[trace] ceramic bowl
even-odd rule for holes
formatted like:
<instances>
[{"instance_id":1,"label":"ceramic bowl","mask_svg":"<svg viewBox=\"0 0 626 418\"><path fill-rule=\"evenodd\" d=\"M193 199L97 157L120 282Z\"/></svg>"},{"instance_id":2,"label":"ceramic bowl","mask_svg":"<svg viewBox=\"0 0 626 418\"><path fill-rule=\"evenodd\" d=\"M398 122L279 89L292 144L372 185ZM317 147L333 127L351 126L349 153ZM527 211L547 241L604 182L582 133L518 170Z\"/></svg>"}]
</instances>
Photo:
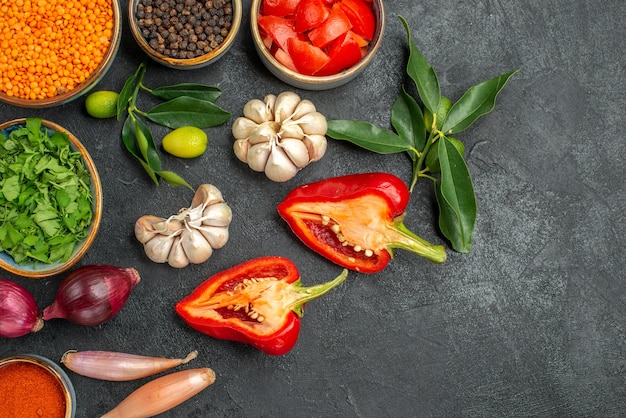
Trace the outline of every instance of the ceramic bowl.
<instances>
[{"instance_id":1,"label":"ceramic bowl","mask_svg":"<svg viewBox=\"0 0 626 418\"><path fill-rule=\"evenodd\" d=\"M152 47L143 35L139 26L138 19L142 18L137 11L139 0L130 0L128 3L128 16L130 29L133 36L140 48L153 60L165 66L176 69L185 70L191 70L201 68L213 63L225 55L233 44L241 25L242 15L242 0L230 0L232 5L232 20L228 33L223 39L219 46L211 51L199 56L191 58L174 58L158 51Z\"/></svg>"},{"instance_id":2,"label":"ceramic bowl","mask_svg":"<svg viewBox=\"0 0 626 418\"><path fill-rule=\"evenodd\" d=\"M365 69L372 61L381 44L385 28L385 14L383 0L373 0L372 7L376 21L376 27L373 38L370 42L367 53L358 63L351 67L336 74L327 76L316 76L304 75L286 67L277 60L272 54L264 42L262 34L259 28L258 21L261 5L263 0L252 0L250 19L251 30L254 46L261 60L268 70L275 76L284 82L295 87L307 90L325 90L335 88L345 84L351 81Z\"/></svg>"},{"instance_id":3,"label":"ceramic bowl","mask_svg":"<svg viewBox=\"0 0 626 418\"><path fill-rule=\"evenodd\" d=\"M93 218L86 237L83 241L77 244L72 255L66 262L21 264L17 264L9 254L0 251L0 267L14 274L31 278L40 278L52 276L66 271L79 261L87 251L92 244L96 236L101 221L103 200L101 184L96 167L91 157L86 149L80 141L72 134L64 128L53 122L42 119L42 128L46 127L49 133L60 132L66 133L73 149L81 153L85 166L90 173L93 198L92 203ZM7 137L14 128L25 125L26 119L24 118L13 120L0 124L0 133L4 133Z\"/></svg>"},{"instance_id":4,"label":"ceramic bowl","mask_svg":"<svg viewBox=\"0 0 626 418\"><path fill-rule=\"evenodd\" d=\"M111 0L112 4L113 18L113 24L111 41L109 46L103 57L101 62L91 74L87 76L85 80L72 89L58 94L54 96L40 99L29 99L8 95L4 90L0 89L0 101L16 106L28 108L45 108L65 104L89 92L105 75L111 66L117 54L121 40L122 20L119 0ZM37 77L41 79L51 77L51 74L40 73ZM2 57L2 52L0 52L0 62Z\"/></svg>"},{"instance_id":5,"label":"ceramic bowl","mask_svg":"<svg viewBox=\"0 0 626 418\"><path fill-rule=\"evenodd\" d=\"M18 364L25 364L41 368L50 374L61 390L63 394L65 403L65 413L64 418L75 418L76 400L75 390L71 381L68 376L61 367L52 361L44 357L33 354L21 354L12 356L0 360L0 374L3 367ZM12 382L19 386L19 382Z\"/></svg>"}]
</instances>

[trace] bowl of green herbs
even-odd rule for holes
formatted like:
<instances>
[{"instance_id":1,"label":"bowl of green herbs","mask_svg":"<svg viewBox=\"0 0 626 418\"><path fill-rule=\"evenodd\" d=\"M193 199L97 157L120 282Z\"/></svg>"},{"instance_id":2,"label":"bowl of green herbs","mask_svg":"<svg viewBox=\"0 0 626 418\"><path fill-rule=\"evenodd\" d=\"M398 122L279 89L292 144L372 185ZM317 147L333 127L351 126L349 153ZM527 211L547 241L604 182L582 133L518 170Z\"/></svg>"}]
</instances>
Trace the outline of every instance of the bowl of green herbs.
<instances>
[{"instance_id":1,"label":"bowl of green herbs","mask_svg":"<svg viewBox=\"0 0 626 418\"><path fill-rule=\"evenodd\" d=\"M31 278L49 277L66 271L80 260L92 244L98 231L102 213L102 189L96 166L82 143L71 133L56 123L38 118L21 118L0 124L0 267L14 274Z\"/></svg>"}]
</instances>

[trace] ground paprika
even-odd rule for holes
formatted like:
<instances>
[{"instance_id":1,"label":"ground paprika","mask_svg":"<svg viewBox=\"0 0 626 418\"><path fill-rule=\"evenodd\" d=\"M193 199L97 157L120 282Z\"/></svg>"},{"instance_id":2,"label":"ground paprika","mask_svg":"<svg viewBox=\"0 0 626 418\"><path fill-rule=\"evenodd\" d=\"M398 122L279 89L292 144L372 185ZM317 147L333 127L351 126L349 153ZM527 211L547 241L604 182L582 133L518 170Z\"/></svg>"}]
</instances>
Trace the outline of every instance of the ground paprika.
<instances>
[{"instance_id":1,"label":"ground paprika","mask_svg":"<svg viewBox=\"0 0 626 418\"><path fill-rule=\"evenodd\" d=\"M10 362L0 367L0 406L0 418L34 417L61 418L66 417L66 405L65 396L61 385L55 376L38 364L27 362Z\"/></svg>"},{"instance_id":2,"label":"ground paprika","mask_svg":"<svg viewBox=\"0 0 626 418\"><path fill-rule=\"evenodd\" d=\"M393 255L393 249L400 248L413 252L438 263L445 261L446 253L443 246L431 244L409 230L403 222L406 207L410 198L410 193L405 183L398 177L389 173L376 172L349 175L331 178L300 186L291 191L277 207L278 212L302 242L310 248L333 262L346 268L364 273L375 273L384 269Z\"/></svg>"}]
</instances>

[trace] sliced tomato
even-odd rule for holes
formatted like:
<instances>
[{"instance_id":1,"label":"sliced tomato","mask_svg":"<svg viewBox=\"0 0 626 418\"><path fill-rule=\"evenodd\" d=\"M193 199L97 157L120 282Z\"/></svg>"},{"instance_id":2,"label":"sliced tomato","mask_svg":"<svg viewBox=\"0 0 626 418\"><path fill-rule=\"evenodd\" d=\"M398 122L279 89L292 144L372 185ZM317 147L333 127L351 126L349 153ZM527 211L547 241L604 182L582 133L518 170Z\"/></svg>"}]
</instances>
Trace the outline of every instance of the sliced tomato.
<instances>
[{"instance_id":1,"label":"sliced tomato","mask_svg":"<svg viewBox=\"0 0 626 418\"><path fill-rule=\"evenodd\" d=\"M363 48L368 46L369 45L369 41L360 35L356 34L353 30L350 31L355 40L359 45L359 47Z\"/></svg>"},{"instance_id":2,"label":"sliced tomato","mask_svg":"<svg viewBox=\"0 0 626 418\"><path fill-rule=\"evenodd\" d=\"M298 72L305 75L312 75L325 65L330 59L328 55L320 48L313 45L307 41L305 41L295 38L290 38L288 41L288 52Z\"/></svg>"},{"instance_id":3,"label":"sliced tomato","mask_svg":"<svg viewBox=\"0 0 626 418\"><path fill-rule=\"evenodd\" d=\"M258 15L258 24L261 30L271 37L274 42L281 48L287 50L287 40L290 38L297 37L297 34L295 30L293 19L270 15Z\"/></svg>"},{"instance_id":4,"label":"sliced tomato","mask_svg":"<svg viewBox=\"0 0 626 418\"><path fill-rule=\"evenodd\" d=\"M300 0L263 0L261 8L262 14L267 15L271 15L281 17L289 16L294 15L297 7Z\"/></svg>"},{"instance_id":5,"label":"sliced tomato","mask_svg":"<svg viewBox=\"0 0 626 418\"><path fill-rule=\"evenodd\" d=\"M342 8L336 6L331 8L330 14L326 20L312 30L308 32L308 36L314 46L322 48L331 43L331 42L351 29L352 25L349 19L342 10Z\"/></svg>"},{"instance_id":6,"label":"sliced tomato","mask_svg":"<svg viewBox=\"0 0 626 418\"><path fill-rule=\"evenodd\" d=\"M314 74L323 76L336 74L358 63L362 58L362 53L361 48L356 40L352 31L347 31L332 43L328 53L330 59L327 64Z\"/></svg>"},{"instance_id":7,"label":"sliced tomato","mask_svg":"<svg viewBox=\"0 0 626 418\"><path fill-rule=\"evenodd\" d=\"M323 22L329 16L330 12L329 7L324 2L324 0L301 0L296 10L295 25L296 32L305 32L315 27Z\"/></svg>"},{"instance_id":8,"label":"sliced tomato","mask_svg":"<svg viewBox=\"0 0 626 418\"><path fill-rule=\"evenodd\" d=\"M298 72L298 70L293 60L289 54L282 49L278 47L274 53L274 56L278 62L279 62L286 67L292 70L293 71Z\"/></svg>"},{"instance_id":9,"label":"sliced tomato","mask_svg":"<svg viewBox=\"0 0 626 418\"><path fill-rule=\"evenodd\" d=\"M376 25L376 20L373 12L370 6L363 0L343 0L339 3L342 10L349 19L352 25L352 30L359 35L369 40L373 38Z\"/></svg>"}]
</instances>

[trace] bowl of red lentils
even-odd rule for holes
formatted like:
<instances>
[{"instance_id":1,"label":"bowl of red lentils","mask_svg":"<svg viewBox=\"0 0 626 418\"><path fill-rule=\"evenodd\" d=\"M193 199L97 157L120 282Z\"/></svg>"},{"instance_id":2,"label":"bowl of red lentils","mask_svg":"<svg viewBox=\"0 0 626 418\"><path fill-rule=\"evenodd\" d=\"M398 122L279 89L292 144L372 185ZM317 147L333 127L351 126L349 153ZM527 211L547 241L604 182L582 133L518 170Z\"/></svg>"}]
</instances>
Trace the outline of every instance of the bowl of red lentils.
<instances>
[{"instance_id":1,"label":"bowl of red lentils","mask_svg":"<svg viewBox=\"0 0 626 418\"><path fill-rule=\"evenodd\" d=\"M214 62L223 56L233 44L240 27L242 18L242 0L130 0L128 4L129 25L133 36L141 49L156 62L174 69L191 70L203 67Z\"/></svg>"},{"instance_id":2,"label":"bowl of red lentils","mask_svg":"<svg viewBox=\"0 0 626 418\"><path fill-rule=\"evenodd\" d=\"M119 0L70 0L64 1L16 0L11 2L3 2L0 7L0 100L15 106L31 108L42 108L64 104L88 92L99 82L109 69L117 53L121 37L121 15Z\"/></svg>"}]
</instances>

